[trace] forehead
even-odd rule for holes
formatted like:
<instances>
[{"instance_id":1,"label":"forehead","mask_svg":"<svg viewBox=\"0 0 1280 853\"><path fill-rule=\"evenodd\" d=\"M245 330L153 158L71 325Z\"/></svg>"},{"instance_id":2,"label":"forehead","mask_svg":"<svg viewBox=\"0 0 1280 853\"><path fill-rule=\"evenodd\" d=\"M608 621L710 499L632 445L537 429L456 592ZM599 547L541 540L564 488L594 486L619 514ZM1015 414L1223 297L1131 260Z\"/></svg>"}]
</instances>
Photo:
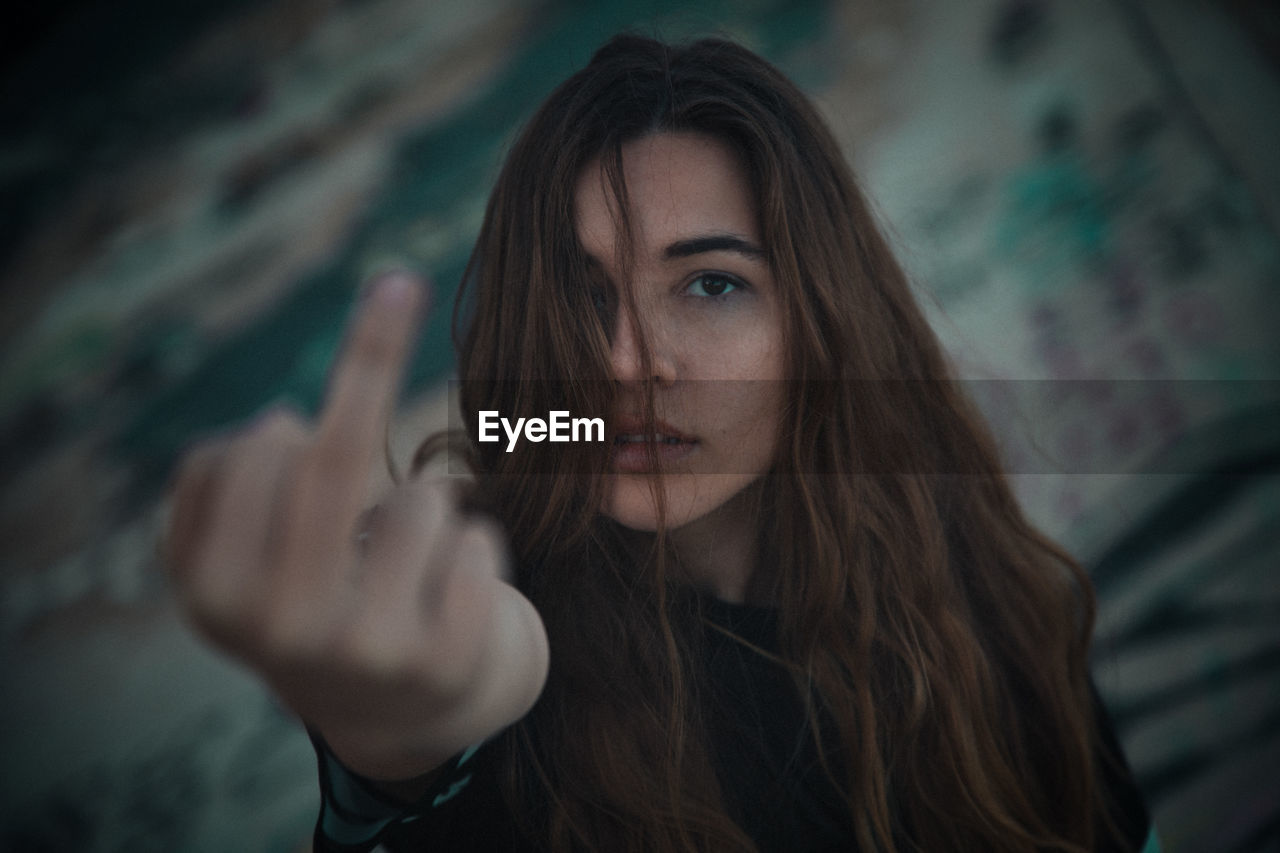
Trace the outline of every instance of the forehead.
<instances>
[{"instance_id":1,"label":"forehead","mask_svg":"<svg viewBox=\"0 0 1280 853\"><path fill-rule=\"evenodd\" d=\"M731 233L758 244L756 213L745 171L731 148L712 137L700 134L663 132L625 144L622 149L623 172L635 234L637 259L661 255L663 249L672 243L693 236ZM612 259L617 236L614 211L618 208L599 159L591 161L579 176L575 189L575 220L578 236L587 252L604 263Z\"/></svg>"}]
</instances>

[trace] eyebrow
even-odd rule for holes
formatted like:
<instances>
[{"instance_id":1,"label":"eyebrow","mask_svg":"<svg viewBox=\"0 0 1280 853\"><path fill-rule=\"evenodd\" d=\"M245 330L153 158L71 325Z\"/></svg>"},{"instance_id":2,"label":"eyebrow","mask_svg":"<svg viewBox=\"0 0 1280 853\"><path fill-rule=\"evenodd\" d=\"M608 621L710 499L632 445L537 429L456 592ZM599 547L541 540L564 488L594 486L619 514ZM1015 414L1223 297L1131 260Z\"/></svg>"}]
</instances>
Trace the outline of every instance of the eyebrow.
<instances>
[{"instance_id":1,"label":"eyebrow","mask_svg":"<svg viewBox=\"0 0 1280 853\"><path fill-rule=\"evenodd\" d=\"M719 234L695 237L674 242L667 246L663 254L665 260L672 260L717 251L733 252L755 260L765 259L765 251L744 238L730 234Z\"/></svg>"}]
</instances>

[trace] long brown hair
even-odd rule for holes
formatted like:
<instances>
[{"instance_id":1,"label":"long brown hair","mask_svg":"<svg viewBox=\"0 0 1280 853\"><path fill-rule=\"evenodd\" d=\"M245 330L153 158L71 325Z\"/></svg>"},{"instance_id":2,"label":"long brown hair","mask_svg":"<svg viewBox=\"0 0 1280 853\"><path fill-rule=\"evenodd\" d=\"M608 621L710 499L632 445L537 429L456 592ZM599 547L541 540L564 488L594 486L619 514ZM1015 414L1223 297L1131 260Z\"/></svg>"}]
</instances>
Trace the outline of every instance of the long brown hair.
<instances>
[{"instance_id":1,"label":"long brown hair","mask_svg":"<svg viewBox=\"0 0 1280 853\"><path fill-rule=\"evenodd\" d=\"M549 848L651 851L752 849L752 842L729 816L714 772L699 704L700 605L669 578L659 535L650 549L598 513L607 448L540 444L535 457L475 442L476 411L608 413L608 322L601 317L574 223L573 188L588 163L601 162L621 200L621 146L648 134L672 130L710 135L736 151L748 177L782 306L790 376L775 464L762 491L761 560L779 613L781 662L793 673L830 776L847 799L850 823L863 850L1090 850L1109 823L1097 765L1086 656L1095 612L1091 586L1078 564L1025 520L1000 469L996 449L979 415L951 383L943 353L830 133L802 93L765 61L731 42L707 39L678 48L638 36L618 36L547 99L515 142L490 200L457 309L462 394L479 500L505 524L517 559L517 582L543 616L551 643L551 676L535 710L506 733L510 805Z\"/></svg>"}]
</instances>

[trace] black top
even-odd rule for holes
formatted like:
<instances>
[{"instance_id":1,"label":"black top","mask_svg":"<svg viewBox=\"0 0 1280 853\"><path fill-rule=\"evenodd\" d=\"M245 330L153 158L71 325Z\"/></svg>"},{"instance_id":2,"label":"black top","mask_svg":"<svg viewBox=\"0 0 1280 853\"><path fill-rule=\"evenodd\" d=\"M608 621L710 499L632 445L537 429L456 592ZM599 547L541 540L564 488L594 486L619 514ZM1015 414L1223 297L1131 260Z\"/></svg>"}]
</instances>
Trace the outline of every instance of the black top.
<instances>
[{"instance_id":1,"label":"black top","mask_svg":"<svg viewBox=\"0 0 1280 853\"><path fill-rule=\"evenodd\" d=\"M850 851L856 848L847 808L823 770L799 695L787 670L725 632L708 627L707 640L712 753L730 814L762 851ZM341 767L316 738L321 767L322 811L315 838L315 853L364 853L380 842L390 851L535 851L538 845L522 837L503 800L495 769L497 746L482 746L459 757L428 794L411 808L391 802L368 783ZM1119 822L1136 852L1150 829L1147 810L1126 766L1109 720L1095 696L1099 725L1118 762L1100 761ZM777 623L775 610L706 599L705 612L710 622L767 651L776 652Z\"/></svg>"}]
</instances>

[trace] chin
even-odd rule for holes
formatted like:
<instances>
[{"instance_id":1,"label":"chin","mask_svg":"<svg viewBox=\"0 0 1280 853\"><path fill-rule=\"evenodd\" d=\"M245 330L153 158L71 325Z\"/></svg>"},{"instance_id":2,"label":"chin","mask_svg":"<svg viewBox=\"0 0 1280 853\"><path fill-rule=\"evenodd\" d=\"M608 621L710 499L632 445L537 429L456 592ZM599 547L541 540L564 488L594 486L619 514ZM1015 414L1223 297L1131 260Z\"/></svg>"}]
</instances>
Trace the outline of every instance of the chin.
<instances>
[{"instance_id":1,"label":"chin","mask_svg":"<svg viewBox=\"0 0 1280 853\"><path fill-rule=\"evenodd\" d=\"M673 531L714 514L721 509L730 510L731 502L758 478L754 475L669 474L660 478L666 510L666 530ZM655 498L655 477L650 475L613 474L602 513L624 527L641 532L656 532L659 527L658 510Z\"/></svg>"}]
</instances>

